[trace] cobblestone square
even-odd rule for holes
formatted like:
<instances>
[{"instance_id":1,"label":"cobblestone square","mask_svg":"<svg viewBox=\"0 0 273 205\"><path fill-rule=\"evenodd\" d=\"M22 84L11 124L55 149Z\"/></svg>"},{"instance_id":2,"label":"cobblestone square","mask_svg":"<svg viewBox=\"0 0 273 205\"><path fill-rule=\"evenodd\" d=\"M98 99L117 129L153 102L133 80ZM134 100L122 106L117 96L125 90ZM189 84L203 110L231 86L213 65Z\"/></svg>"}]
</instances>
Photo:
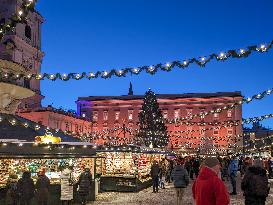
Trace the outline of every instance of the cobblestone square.
<instances>
[{"instance_id":1,"label":"cobblestone square","mask_svg":"<svg viewBox=\"0 0 273 205\"><path fill-rule=\"evenodd\" d=\"M108 205L106 204L113 205L175 205L175 190L172 184L168 184L165 189L160 189L158 193L153 193L151 187L141 191L137 193L126 193L110 192L100 193L97 198L97 201L88 204L91 205ZM230 197L231 201L231 205L244 205L244 198L240 188L240 179L238 176L238 183L237 181L238 191L238 195ZM184 193L184 197L183 201L185 205L194 205L194 201L193 201L191 189L192 185L192 180L190 184L186 189L186 192ZM273 205L273 185L271 180L271 188L270 193L267 199L266 205ZM228 190L230 190L230 184L226 183Z\"/></svg>"}]
</instances>

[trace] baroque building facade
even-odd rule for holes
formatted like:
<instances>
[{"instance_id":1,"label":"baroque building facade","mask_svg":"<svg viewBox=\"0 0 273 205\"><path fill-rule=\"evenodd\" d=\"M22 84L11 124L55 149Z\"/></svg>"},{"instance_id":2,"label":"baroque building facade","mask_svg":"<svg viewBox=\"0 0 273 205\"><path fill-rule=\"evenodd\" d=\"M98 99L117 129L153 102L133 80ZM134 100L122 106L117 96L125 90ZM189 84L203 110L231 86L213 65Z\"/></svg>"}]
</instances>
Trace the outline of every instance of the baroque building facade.
<instances>
[{"instance_id":1,"label":"baroque building facade","mask_svg":"<svg viewBox=\"0 0 273 205\"><path fill-rule=\"evenodd\" d=\"M8 32L4 37L0 43L0 59L13 62L19 64L24 68L24 72L29 73L40 73L42 61L44 54L41 50L41 27L44 20L42 16L35 10L33 12L29 12L26 23L18 23L14 31ZM33 79L29 80L25 79L21 79L15 83L19 85L30 89L35 91L35 96L22 100L19 106L19 110L29 110L41 107L41 100L45 97L41 95L40 86L40 81ZM9 18L17 12L22 4L22 0L0 0L0 24L4 23L9 21Z\"/></svg>"},{"instance_id":2,"label":"baroque building facade","mask_svg":"<svg viewBox=\"0 0 273 205\"><path fill-rule=\"evenodd\" d=\"M53 108L52 106L48 106L48 107L39 108L35 110L29 111L23 111L17 114L22 117L50 128L50 129L61 130L77 138L80 138L92 132L92 122L85 118L79 117L72 113L68 112L58 109Z\"/></svg>"},{"instance_id":3,"label":"baroque building facade","mask_svg":"<svg viewBox=\"0 0 273 205\"><path fill-rule=\"evenodd\" d=\"M136 133L138 128L138 113L141 112L144 95L135 95L131 92L124 96L99 96L79 97L77 101L77 114L93 121L92 133L99 133L98 136L94 136L93 142L100 144L107 143L113 139L121 143L134 143L134 133ZM208 150L222 151L231 148L234 144L242 143L239 136L242 132L241 119L242 121L242 105L237 105L232 109L218 113L214 113L196 118L188 122L191 124L167 123L169 137L169 148L187 152L197 150L200 152ZM194 115L203 112L207 112L230 105L241 100L242 96L240 92L219 92L215 93L199 93L177 94L157 94L157 99L164 118L168 121ZM238 122L236 126L229 126L224 124L228 121ZM214 122L222 123L222 125L209 125L208 122Z\"/></svg>"}]
</instances>

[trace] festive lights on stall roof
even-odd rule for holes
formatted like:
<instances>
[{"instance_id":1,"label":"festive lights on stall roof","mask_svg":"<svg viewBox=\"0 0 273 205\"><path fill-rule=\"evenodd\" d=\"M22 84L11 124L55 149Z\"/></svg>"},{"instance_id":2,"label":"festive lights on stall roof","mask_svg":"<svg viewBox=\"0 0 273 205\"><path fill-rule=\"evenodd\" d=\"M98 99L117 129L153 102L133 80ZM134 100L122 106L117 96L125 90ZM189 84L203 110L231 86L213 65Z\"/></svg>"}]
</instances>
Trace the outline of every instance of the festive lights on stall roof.
<instances>
[{"instance_id":1,"label":"festive lights on stall roof","mask_svg":"<svg viewBox=\"0 0 273 205\"><path fill-rule=\"evenodd\" d=\"M80 148L85 148L97 149L97 145L81 145L65 144L61 143L63 144L48 143L50 144L43 143L31 142L18 142L14 141L8 142L4 142L0 141L0 147L3 146L13 145L21 147L28 146L37 146L49 149L59 148L63 149L66 148L74 150L77 148L82 149Z\"/></svg>"},{"instance_id":2,"label":"festive lights on stall roof","mask_svg":"<svg viewBox=\"0 0 273 205\"><path fill-rule=\"evenodd\" d=\"M58 79L65 81L72 79L78 80L83 79L88 79L103 78L105 79L110 78L115 75L116 77L126 76L128 73L137 75L143 71L145 71L150 74L155 74L158 70L167 71L171 71L175 67L186 69L189 65L194 63L202 67L203 67L209 62L214 59L218 61L225 61L230 58L238 58L247 57L254 52L264 53L268 51L272 48L273 40L270 43L258 45L250 46L244 49L235 50L230 50L226 52L221 52L220 54L214 53L206 57L204 56L200 58L193 58L186 60L182 61L174 61L163 64L161 63L155 65L147 66L143 66L136 68L113 69L109 71L102 71L90 72L76 73L62 74L58 73L52 74L45 73L31 74L26 75L22 74L6 73L0 73L0 77L3 76L6 78L11 78L17 80L23 78L31 79L32 78L40 80L48 79L54 81Z\"/></svg>"},{"instance_id":3,"label":"festive lights on stall roof","mask_svg":"<svg viewBox=\"0 0 273 205\"><path fill-rule=\"evenodd\" d=\"M35 6L36 1L30 0L23 0L22 6L19 9L16 14L11 17L8 22L6 22L2 24L0 24L0 41L1 41L5 34L10 31L13 31L18 23L25 23L27 20L27 16L29 12L29 11L33 11Z\"/></svg>"}]
</instances>

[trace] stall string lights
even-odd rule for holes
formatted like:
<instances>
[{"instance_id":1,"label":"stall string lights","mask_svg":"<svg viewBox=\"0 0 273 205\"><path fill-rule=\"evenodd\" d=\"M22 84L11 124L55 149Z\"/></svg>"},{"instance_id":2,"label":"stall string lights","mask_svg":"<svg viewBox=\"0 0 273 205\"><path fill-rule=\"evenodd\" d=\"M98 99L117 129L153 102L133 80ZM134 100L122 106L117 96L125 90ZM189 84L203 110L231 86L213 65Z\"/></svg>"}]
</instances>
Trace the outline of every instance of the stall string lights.
<instances>
[{"instance_id":1,"label":"stall string lights","mask_svg":"<svg viewBox=\"0 0 273 205\"><path fill-rule=\"evenodd\" d=\"M103 151L109 151L118 152L122 151L131 152L140 152L138 153L145 152L150 152L161 153L163 154L167 152L157 149L153 149L141 147L134 145L126 145L116 146L96 145L79 145L59 144L53 144L33 143L26 143L6 142L1 142L0 140L0 148L8 146L13 145L20 147L29 146L38 146L42 148L49 149L69 149L73 150L77 148L86 149L96 149L98 152Z\"/></svg>"},{"instance_id":2,"label":"stall string lights","mask_svg":"<svg viewBox=\"0 0 273 205\"><path fill-rule=\"evenodd\" d=\"M14 145L19 147L30 146L36 146L47 149L69 149L74 150L76 147L81 148L88 149L86 148L97 149L97 145L76 145L66 144L62 144L48 143L50 144L43 143L39 143L35 142L31 143L15 142L10 142L0 141L0 149L2 145L4 147L11 145Z\"/></svg>"},{"instance_id":3,"label":"stall string lights","mask_svg":"<svg viewBox=\"0 0 273 205\"><path fill-rule=\"evenodd\" d=\"M107 71L86 72L80 73L72 73L66 74L54 73L56 74L40 73L37 74L33 73L26 74L20 73L6 73L0 72L0 78L7 79L17 80L21 79L25 79L29 80L31 79L42 80L47 79L53 81L59 79L63 81L67 81L71 79L78 80L85 79L89 79L103 78L105 79L110 78L113 76L121 77L125 77L129 73L132 75L137 75L144 71L152 75L153 75L160 70L169 72L175 67L181 68L183 69L187 68L191 64L195 64L201 67L203 67L212 60L222 61L226 61L227 59L234 58L245 58L254 52L263 53L268 52L272 48L273 40L266 44L262 44L258 45L248 46L244 49L239 49L229 50L225 52L217 53L213 53L208 56L204 56L197 58L191 58L187 60L181 61L174 61L163 64L161 63L155 65L147 66L143 66L135 68L126 68L118 70L114 69Z\"/></svg>"},{"instance_id":4,"label":"stall string lights","mask_svg":"<svg viewBox=\"0 0 273 205\"><path fill-rule=\"evenodd\" d=\"M0 41L3 39L4 35L11 31L14 31L15 28L18 23L23 23L27 22L27 18L29 11L33 11L35 6L36 1L34 0L23 0L22 6L19 9L16 14L11 17L8 22L6 22L0 25Z\"/></svg>"}]
</instances>

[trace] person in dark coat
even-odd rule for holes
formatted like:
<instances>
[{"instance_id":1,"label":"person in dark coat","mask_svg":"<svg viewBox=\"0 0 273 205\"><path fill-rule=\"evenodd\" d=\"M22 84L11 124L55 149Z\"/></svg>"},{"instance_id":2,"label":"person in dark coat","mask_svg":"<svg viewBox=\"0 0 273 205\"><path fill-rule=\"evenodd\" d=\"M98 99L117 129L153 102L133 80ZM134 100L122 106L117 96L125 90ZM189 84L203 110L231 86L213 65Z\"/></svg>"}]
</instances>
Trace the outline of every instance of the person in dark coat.
<instances>
[{"instance_id":1,"label":"person in dark coat","mask_svg":"<svg viewBox=\"0 0 273 205\"><path fill-rule=\"evenodd\" d=\"M193 168L193 171L195 175L196 179L198 177L199 171L200 163L198 158L196 158L193 162L193 166L192 164Z\"/></svg>"},{"instance_id":2,"label":"person in dark coat","mask_svg":"<svg viewBox=\"0 0 273 205\"><path fill-rule=\"evenodd\" d=\"M36 192L37 201L39 205L47 205L49 192L50 181L46 175L44 170L38 174L38 179L36 183L35 187L37 191Z\"/></svg>"},{"instance_id":3,"label":"person in dark coat","mask_svg":"<svg viewBox=\"0 0 273 205\"><path fill-rule=\"evenodd\" d=\"M87 201L87 197L88 197L91 186L92 178L92 174L91 176L90 170L87 166L82 174L81 172L81 174L79 178L78 185L79 187L78 192L80 199L82 205L85 205Z\"/></svg>"},{"instance_id":4,"label":"person in dark coat","mask_svg":"<svg viewBox=\"0 0 273 205\"><path fill-rule=\"evenodd\" d=\"M232 157L232 161L231 159L228 169L228 172L230 177L232 188L232 193L231 191L230 195L237 195L237 188L236 184L237 180L238 162L239 161L235 158L237 157Z\"/></svg>"},{"instance_id":5,"label":"person in dark coat","mask_svg":"<svg viewBox=\"0 0 273 205\"><path fill-rule=\"evenodd\" d=\"M159 180L159 175L160 169L157 161L155 160L154 159L153 164L151 167L151 172L150 172L153 183L153 193L154 193L158 192Z\"/></svg>"},{"instance_id":6,"label":"person in dark coat","mask_svg":"<svg viewBox=\"0 0 273 205\"><path fill-rule=\"evenodd\" d=\"M270 188L269 186L268 179L266 174L266 170L262 168L263 165L261 160L257 159L256 159L253 166L249 167L241 183L241 189L243 190L245 198L245 205L265 205L266 197L268 196Z\"/></svg>"},{"instance_id":7,"label":"person in dark coat","mask_svg":"<svg viewBox=\"0 0 273 205\"><path fill-rule=\"evenodd\" d=\"M269 158L268 161L268 168L269 178L272 179L273 177L273 158Z\"/></svg>"},{"instance_id":8,"label":"person in dark coat","mask_svg":"<svg viewBox=\"0 0 273 205\"><path fill-rule=\"evenodd\" d=\"M183 161L180 157L177 162L177 164L174 169L172 175L174 186L176 190L177 198L177 205L182 205L182 200L185 188L188 186L189 182L189 177L188 173L186 169L184 169L183 165Z\"/></svg>"},{"instance_id":9,"label":"person in dark coat","mask_svg":"<svg viewBox=\"0 0 273 205\"><path fill-rule=\"evenodd\" d=\"M9 177L7 183L7 184L6 188L7 186L6 201L6 205L17 205L18 203L18 198L17 185L18 177L15 173L11 173L10 175L9 173Z\"/></svg>"},{"instance_id":10,"label":"person in dark coat","mask_svg":"<svg viewBox=\"0 0 273 205\"><path fill-rule=\"evenodd\" d=\"M21 180L20 178L17 185L18 193L19 197L20 205L30 205L33 197L34 197L35 188L33 180L31 178L31 173L27 171L24 171Z\"/></svg>"}]
</instances>

